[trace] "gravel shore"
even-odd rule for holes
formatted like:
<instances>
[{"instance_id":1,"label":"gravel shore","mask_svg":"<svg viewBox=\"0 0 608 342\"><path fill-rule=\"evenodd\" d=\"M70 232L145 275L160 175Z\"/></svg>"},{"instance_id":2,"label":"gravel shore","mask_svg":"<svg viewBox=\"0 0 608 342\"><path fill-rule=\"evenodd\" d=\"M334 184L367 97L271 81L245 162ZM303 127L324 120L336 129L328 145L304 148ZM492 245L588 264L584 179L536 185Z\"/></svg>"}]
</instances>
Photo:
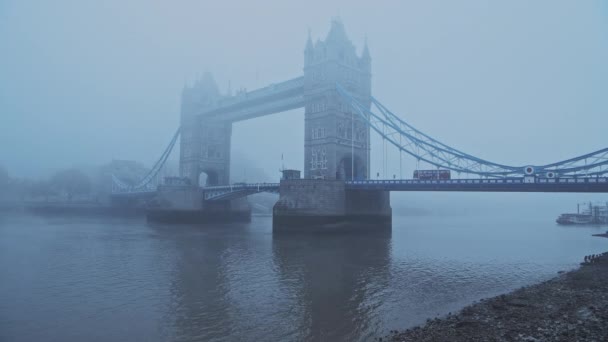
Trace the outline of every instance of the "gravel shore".
<instances>
[{"instance_id":1,"label":"gravel shore","mask_svg":"<svg viewBox=\"0 0 608 342\"><path fill-rule=\"evenodd\" d=\"M601 255L586 257L580 268L559 275L551 280L535 285L522 288L508 294L490 298L466 307L455 315L449 315L443 318L430 320L423 326L399 332L395 331L379 340L386 341L542 341L608 341L608 252Z\"/></svg>"}]
</instances>

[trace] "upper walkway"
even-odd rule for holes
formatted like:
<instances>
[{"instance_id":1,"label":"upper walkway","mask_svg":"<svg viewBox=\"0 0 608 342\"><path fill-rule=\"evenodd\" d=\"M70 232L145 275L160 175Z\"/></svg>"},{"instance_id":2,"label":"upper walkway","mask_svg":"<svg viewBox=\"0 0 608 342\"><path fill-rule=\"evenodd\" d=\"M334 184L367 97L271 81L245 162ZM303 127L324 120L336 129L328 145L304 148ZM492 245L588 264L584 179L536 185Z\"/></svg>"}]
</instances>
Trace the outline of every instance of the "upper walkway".
<instances>
[{"instance_id":1,"label":"upper walkway","mask_svg":"<svg viewBox=\"0 0 608 342\"><path fill-rule=\"evenodd\" d=\"M234 122L277 113L293 109L299 108L304 106L304 77L302 76L290 80L274 84L249 92L242 92L234 96L223 99L217 102L214 106L210 107L204 108L199 115L207 119L212 120Z\"/></svg>"}]
</instances>

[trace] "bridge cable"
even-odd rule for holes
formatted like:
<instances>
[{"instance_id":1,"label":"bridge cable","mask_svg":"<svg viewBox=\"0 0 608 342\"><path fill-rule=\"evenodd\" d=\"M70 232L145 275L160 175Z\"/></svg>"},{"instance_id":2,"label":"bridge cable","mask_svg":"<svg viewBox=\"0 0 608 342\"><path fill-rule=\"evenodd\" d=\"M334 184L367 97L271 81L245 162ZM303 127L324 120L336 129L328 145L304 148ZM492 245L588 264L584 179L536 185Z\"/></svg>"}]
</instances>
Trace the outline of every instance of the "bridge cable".
<instances>
[{"instance_id":1,"label":"bridge cable","mask_svg":"<svg viewBox=\"0 0 608 342\"><path fill-rule=\"evenodd\" d=\"M380 116L361 104L340 85L336 84L338 92L358 113L369 126L383 137L383 144L386 143L385 139L400 150L416 158L418 164L421 160L438 168L442 168L462 173L479 175L483 177L500 178L515 176L525 176L529 166L511 166L495 163L475 157L455 149L434 139L411 126L391 112L372 96L372 105L380 111ZM532 172L537 176L551 171L561 176L598 176L608 173L608 147L591 153L555 163L532 167ZM394 140L390 135L399 134L405 141ZM587 159L594 161L590 164ZM387 127L392 131L388 132Z\"/></svg>"},{"instance_id":2,"label":"bridge cable","mask_svg":"<svg viewBox=\"0 0 608 342\"><path fill-rule=\"evenodd\" d=\"M113 184L117 186L117 190L121 190L124 192L135 192L140 190L149 188L150 183L157 176L161 169L165 164L180 134L180 128L178 128L174 134L170 142L165 149L158 160L155 163L148 173L137 183L134 185L129 185L120 180L116 175L112 174Z\"/></svg>"}]
</instances>

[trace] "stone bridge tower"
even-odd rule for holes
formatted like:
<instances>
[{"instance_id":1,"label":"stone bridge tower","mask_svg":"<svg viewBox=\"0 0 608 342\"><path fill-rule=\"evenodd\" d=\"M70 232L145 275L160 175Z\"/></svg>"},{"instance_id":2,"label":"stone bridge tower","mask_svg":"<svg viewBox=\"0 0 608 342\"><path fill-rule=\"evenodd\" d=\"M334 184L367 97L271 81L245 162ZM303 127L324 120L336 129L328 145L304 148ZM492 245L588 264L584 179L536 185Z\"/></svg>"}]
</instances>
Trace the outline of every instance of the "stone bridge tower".
<instances>
[{"instance_id":1,"label":"stone bridge tower","mask_svg":"<svg viewBox=\"0 0 608 342\"><path fill-rule=\"evenodd\" d=\"M182 94L181 121L180 158L180 173L182 177L187 177L194 184L199 184L199 179L203 173L207 176L205 184L200 185L229 185L230 165L230 155L232 123L228 121L211 120L200 114L207 108L214 106L222 97L214 80L210 73L206 73L192 85L184 88Z\"/></svg>"},{"instance_id":2,"label":"stone bridge tower","mask_svg":"<svg viewBox=\"0 0 608 342\"><path fill-rule=\"evenodd\" d=\"M304 177L308 178L352 180L369 178L370 143L369 138L370 129L348 105L342 101L336 90L336 83L342 85L361 103L369 108L371 104L371 57L366 43L360 56L357 55L355 46L347 37L343 24L339 19L334 19L325 41L318 40L313 44L310 34L305 48L304 85L305 113L305 154Z\"/></svg>"}]
</instances>

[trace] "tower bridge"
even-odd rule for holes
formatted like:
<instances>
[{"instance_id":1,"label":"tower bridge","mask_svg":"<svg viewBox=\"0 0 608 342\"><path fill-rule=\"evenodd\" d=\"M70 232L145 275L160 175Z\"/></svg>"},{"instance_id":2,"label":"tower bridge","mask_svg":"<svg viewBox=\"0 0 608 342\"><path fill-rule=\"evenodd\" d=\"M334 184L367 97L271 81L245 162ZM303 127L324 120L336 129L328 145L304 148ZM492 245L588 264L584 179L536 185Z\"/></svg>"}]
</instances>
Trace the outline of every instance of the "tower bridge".
<instances>
[{"instance_id":1,"label":"tower bridge","mask_svg":"<svg viewBox=\"0 0 608 342\"><path fill-rule=\"evenodd\" d=\"M390 191L588 192L608 192L608 148L554 163L542 165L529 164L510 166L482 159L453 148L416 129L391 111L371 94L371 55L366 43L359 54L348 37L341 21L333 20L325 40L312 41L310 34L305 46L303 75L251 91L240 90L235 94L221 94L211 75L205 74L192 85L182 89L180 127L150 173L137 184L125 184L115 177L113 188L116 199L153 194L168 203L171 210L194 210L203 212L209 208L229 213L244 208L243 197L260 192L278 192L281 196L274 208L274 223L283 226L291 226L349 222L353 220L380 223L391 223ZM229 179L232 123L304 107L304 177L286 177L278 183L231 184ZM449 170L464 177L458 179L430 180L410 179L370 180L370 136L374 132L402 155L406 155L435 169ZM152 182L180 137L180 174L185 183L155 187ZM206 184L199 188L199 179L202 173L207 175Z\"/></svg>"},{"instance_id":2,"label":"tower bridge","mask_svg":"<svg viewBox=\"0 0 608 342\"><path fill-rule=\"evenodd\" d=\"M368 107L371 103L371 57L366 44L360 55L347 36L343 24L335 19L325 40L314 43L309 35L304 52L304 75L249 92L243 91L235 95L221 95L211 76L205 75L191 87L185 88L182 95L181 128L182 126L180 169L183 176L189 178L192 183L198 183L199 176L203 171L208 177L208 185L229 185L230 143L232 123L239 121L304 107L305 117L305 163L304 178L345 179L350 177L353 170L357 178L367 178L369 174L369 137L370 127L358 116L353 115L352 110L337 91L336 83L342 84L359 103Z\"/></svg>"}]
</instances>

